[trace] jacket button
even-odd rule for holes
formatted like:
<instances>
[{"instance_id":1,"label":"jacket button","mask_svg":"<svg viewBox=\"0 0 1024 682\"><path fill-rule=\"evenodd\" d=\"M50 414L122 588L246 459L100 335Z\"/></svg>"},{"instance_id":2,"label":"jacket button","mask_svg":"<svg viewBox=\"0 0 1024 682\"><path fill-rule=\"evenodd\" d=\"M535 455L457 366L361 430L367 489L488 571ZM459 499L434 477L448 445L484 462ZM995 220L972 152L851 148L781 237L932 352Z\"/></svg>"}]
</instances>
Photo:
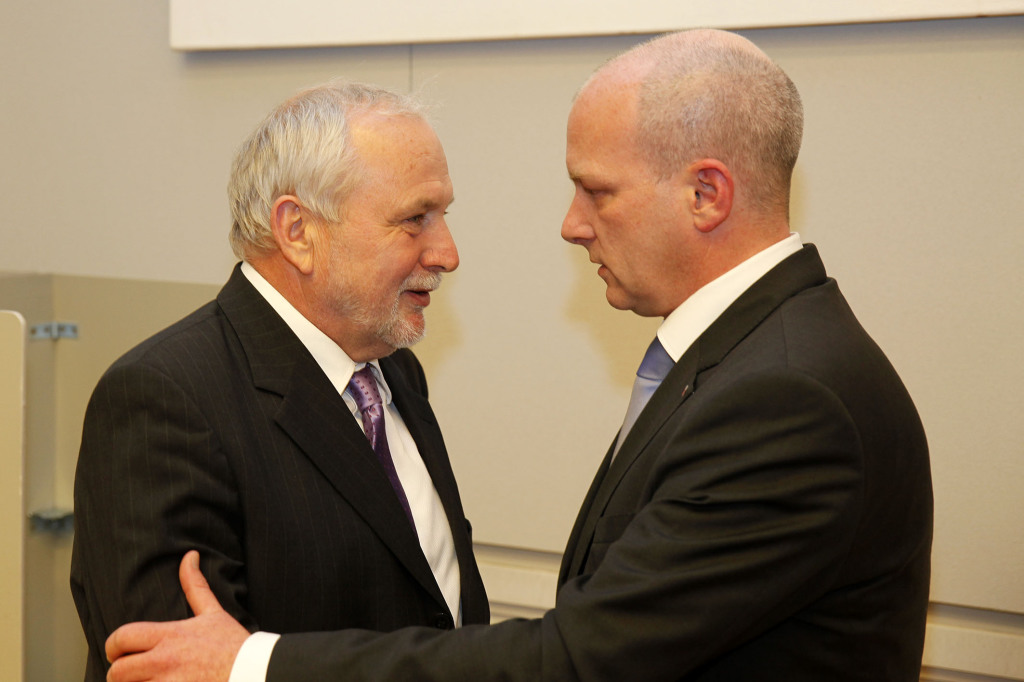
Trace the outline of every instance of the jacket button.
<instances>
[{"instance_id":1,"label":"jacket button","mask_svg":"<svg viewBox=\"0 0 1024 682\"><path fill-rule=\"evenodd\" d=\"M443 613L436 614L435 622L435 626L439 629L452 629L451 621L447 615Z\"/></svg>"}]
</instances>

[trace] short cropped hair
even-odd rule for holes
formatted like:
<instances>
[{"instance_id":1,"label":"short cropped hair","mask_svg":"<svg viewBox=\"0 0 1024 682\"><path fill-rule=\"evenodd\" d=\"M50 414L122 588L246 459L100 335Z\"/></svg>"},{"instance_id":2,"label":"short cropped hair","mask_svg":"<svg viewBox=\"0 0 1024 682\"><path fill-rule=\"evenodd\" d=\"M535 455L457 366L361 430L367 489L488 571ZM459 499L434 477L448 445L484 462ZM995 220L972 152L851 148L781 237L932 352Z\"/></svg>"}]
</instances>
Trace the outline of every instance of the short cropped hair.
<instances>
[{"instance_id":1,"label":"short cropped hair","mask_svg":"<svg viewBox=\"0 0 1024 682\"><path fill-rule=\"evenodd\" d=\"M717 31L698 30L664 36L642 44L624 56L651 64L640 86L636 138L639 151L658 174L666 178L699 158L716 158L740 176L752 205L762 210L788 210L792 174L800 149L803 126L803 109L800 95L788 75L766 55L740 36Z\"/></svg>"},{"instance_id":2,"label":"short cropped hair","mask_svg":"<svg viewBox=\"0 0 1024 682\"><path fill-rule=\"evenodd\" d=\"M369 113L420 118L425 120L425 108L414 98L372 85L337 80L301 91L272 111L240 147L232 165L228 193L232 222L229 238L233 252L240 258L264 253L275 247L270 222L273 203L281 196L294 195L319 218L332 222L341 222L344 202L363 178L363 170L350 138L350 124L360 116Z\"/></svg>"}]
</instances>

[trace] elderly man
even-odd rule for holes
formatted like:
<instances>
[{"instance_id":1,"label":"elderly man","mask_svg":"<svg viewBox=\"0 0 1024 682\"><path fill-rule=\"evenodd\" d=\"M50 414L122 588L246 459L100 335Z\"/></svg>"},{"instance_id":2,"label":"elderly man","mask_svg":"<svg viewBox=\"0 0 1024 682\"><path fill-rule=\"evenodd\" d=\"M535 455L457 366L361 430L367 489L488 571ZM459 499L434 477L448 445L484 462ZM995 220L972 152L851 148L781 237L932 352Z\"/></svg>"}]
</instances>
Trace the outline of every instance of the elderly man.
<instances>
[{"instance_id":1,"label":"elderly man","mask_svg":"<svg viewBox=\"0 0 1024 682\"><path fill-rule=\"evenodd\" d=\"M857 321L814 249L789 231L789 183L801 140L802 106L793 83L765 54L736 34L703 30L670 35L638 47L601 68L579 92L568 120L567 166L577 190L561 230L564 238L587 249L614 307L665 319L638 372L627 416L585 500L563 558L556 606L541 619L440 633L415 628L385 635L353 631L282 636L275 645L266 679L272 682L302 680L637 680L837 682L918 680L929 586L932 505L927 445L918 415L897 374ZM183 623L131 625L111 636L107 650L116 661L111 680L168 679L192 657L219 662L225 670L247 635L218 608L189 556L182 566L183 585L199 616Z\"/></svg>"},{"instance_id":2,"label":"elderly man","mask_svg":"<svg viewBox=\"0 0 1024 682\"><path fill-rule=\"evenodd\" d=\"M87 411L75 487L76 527L71 580L74 597L90 647L86 680L105 680L108 665L103 643L116 627L133 619L170 620L190 615L178 585L178 563L187 549L200 548L211 587L226 609L249 628L285 632L355 628L385 631L413 625L443 628L489 621L488 606L455 481L418 361L406 348L424 335L424 310L444 274L460 262L444 215L454 195L444 151L415 101L368 85L334 83L305 91L278 107L240 148L231 174L232 247L242 261L214 301L125 354L100 380Z\"/></svg>"}]
</instances>

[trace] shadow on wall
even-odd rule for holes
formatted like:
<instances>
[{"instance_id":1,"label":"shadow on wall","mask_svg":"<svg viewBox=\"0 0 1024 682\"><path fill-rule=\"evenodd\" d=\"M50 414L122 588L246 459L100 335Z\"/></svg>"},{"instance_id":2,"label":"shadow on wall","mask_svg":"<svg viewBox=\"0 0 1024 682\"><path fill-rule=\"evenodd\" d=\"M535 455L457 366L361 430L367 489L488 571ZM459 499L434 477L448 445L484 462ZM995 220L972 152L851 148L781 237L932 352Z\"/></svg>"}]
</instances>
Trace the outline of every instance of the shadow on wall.
<instances>
[{"instance_id":1,"label":"shadow on wall","mask_svg":"<svg viewBox=\"0 0 1024 682\"><path fill-rule=\"evenodd\" d=\"M570 322L583 328L585 336L593 341L607 380L611 385L620 387L627 392L631 390L638 363L661 323L663 318L643 318L630 311L616 310L607 303L604 283L596 273L597 265L590 263L584 250L580 247L574 247L570 267L573 274L573 283L565 304L565 316Z\"/></svg>"}]
</instances>

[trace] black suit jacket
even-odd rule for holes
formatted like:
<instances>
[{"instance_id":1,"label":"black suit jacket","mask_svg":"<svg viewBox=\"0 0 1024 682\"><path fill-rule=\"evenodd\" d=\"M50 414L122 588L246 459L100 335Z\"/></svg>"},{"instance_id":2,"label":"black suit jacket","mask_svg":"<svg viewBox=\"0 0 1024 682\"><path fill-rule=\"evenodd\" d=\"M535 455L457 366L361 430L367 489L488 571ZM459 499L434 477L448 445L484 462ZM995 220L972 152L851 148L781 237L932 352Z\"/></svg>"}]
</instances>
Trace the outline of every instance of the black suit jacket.
<instances>
[{"instance_id":1,"label":"black suit jacket","mask_svg":"<svg viewBox=\"0 0 1024 682\"><path fill-rule=\"evenodd\" d=\"M412 625L451 629L454 621L415 536L374 453L343 400L297 337L237 269L216 300L125 354L101 378L87 410L75 484L76 531L72 559L71 588L90 647L86 680L105 679L104 639L118 626L129 621L181 619L189 614L177 578L179 560L188 549L200 550L203 571L224 607L249 628L281 632L358 628L385 631ZM487 623L490 609L473 555L470 533L440 431L429 405L423 372L411 351L401 351L379 361L398 409L415 441L447 513L459 563L464 623Z\"/></svg>"},{"instance_id":2,"label":"black suit jacket","mask_svg":"<svg viewBox=\"0 0 1024 682\"><path fill-rule=\"evenodd\" d=\"M932 504L927 444L916 410L895 371L856 319L810 245L769 272L730 306L680 359L641 414L613 462L610 450L585 500L564 554L555 608L538 621L516 621L439 636L417 629L381 637L360 633L284 636L271 659L270 680L575 680L638 680L836 682L916 681L919 675L929 586Z\"/></svg>"}]
</instances>

